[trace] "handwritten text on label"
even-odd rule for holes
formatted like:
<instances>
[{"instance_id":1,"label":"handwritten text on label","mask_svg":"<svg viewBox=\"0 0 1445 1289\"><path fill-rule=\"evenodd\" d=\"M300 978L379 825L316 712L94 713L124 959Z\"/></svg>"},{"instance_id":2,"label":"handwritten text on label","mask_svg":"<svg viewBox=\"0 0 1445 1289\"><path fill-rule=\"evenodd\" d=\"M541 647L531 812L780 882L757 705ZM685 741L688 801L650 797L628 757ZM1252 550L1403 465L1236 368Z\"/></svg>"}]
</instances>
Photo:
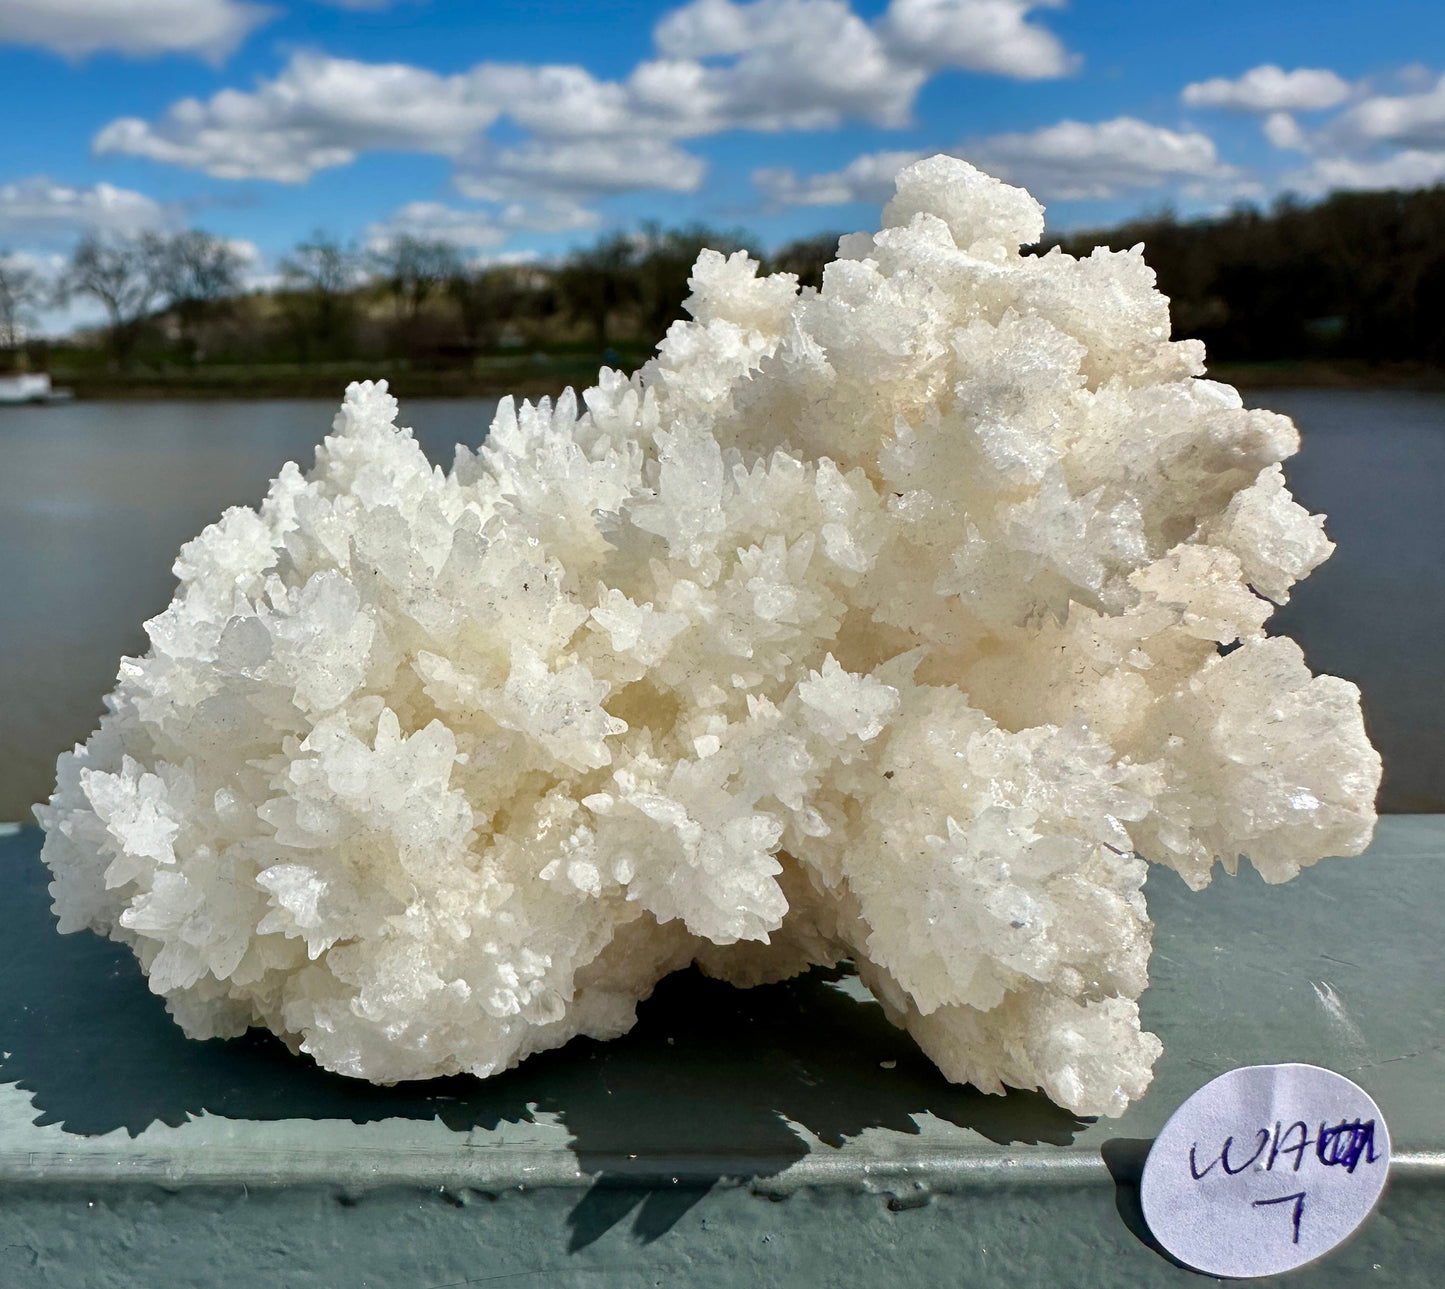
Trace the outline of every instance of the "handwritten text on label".
<instances>
[{"instance_id":1,"label":"handwritten text on label","mask_svg":"<svg viewBox=\"0 0 1445 1289\"><path fill-rule=\"evenodd\" d=\"M1191 1096L1170 1119L1150 1150L1140 1190L1145 1216L1155 1237L1181 1261L1211 1274L1244 1277L1279 1273L1320 1256L1347 1237L1369 1213L1384 1186L1390 1143L1379 1109L1363 1090L1341 1075L1308 1065L1247 1066L1220 1076Z\"/></svg>"}]
</instances>

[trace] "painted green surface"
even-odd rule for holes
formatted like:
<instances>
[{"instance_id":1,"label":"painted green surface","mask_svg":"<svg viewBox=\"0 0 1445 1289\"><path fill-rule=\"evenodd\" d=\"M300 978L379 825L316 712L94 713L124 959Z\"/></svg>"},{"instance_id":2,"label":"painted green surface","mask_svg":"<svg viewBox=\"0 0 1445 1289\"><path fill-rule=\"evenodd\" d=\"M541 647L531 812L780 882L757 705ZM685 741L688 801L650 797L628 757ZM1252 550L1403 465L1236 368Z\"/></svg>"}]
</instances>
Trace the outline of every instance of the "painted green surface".
<instances>
[{"instance_id":1,"label":"painted green surface","mask_svg":"<svg viewBox=\"0 0 1445 1289\"><path fill-rule=\"evenodd\" d=\"M1119 1216L1113 1187L1018 1188L939 1194L923 1207L894 1212L878 1197L840 1188L801 1191L784 1203L772 1203L742 1187L716 1188L701 1199L684 1193L648 1210L641 1195L605 1193L581 1210L576 1192L553 1190L468 1198L460 1207L435 1194L386 1190L344 1204L326 1190L134 1192L126 1190L17 1198L0 1189L0 1284L26 1289L269 1287L275 1289L456 1289L464 1285L527 1289L632 1289L741 1286L745 1289L1055 1289L1148 1289L1232 1283L1271 1289L1434 1289L1441 1283L1440 1190L1392 1183L1390 1193L1356 1239L1321 1262L1286 1276L1249 1282L1219 1282L1172 1265L1137 1240Z\"/></svg>"},{"instance_id":2,"label":"painted green surface","mask_svg":"<svg viewBox=\"0 0 1445 1289\"><path fill-rule=\"evenodd\" d=\"M821 972L785 985L741 992L688 973L663 983L631 1035L607 1046L581 1041L486 1083L462 1078L384 1090L322 1073L265 1036L202 1044L186 1041L145 987L128 952L89 935L55 936L33 829L0 841L7 921L0 942L0 1286L345 1285L429 1289L465 1285L1169 1285L1203 1281L1154 1251L1137 1216L1136 1177L1150 1139L1182 1099L1218 1072L1253 1061L1305 1060L1345 1072L1374 1096L1390 1123L1397 1159L1383 1205L1347 1246L1279 1284L1436 1286L1445 1281L1445 952L1445 816L1387 817L1366 858L1326 862L1285 887L1267 888L1250 871L1193 894L1167 871L1151 875L1147 896L1158 927L1145 1020L1166 1045L1151 1092L1120 1121L1081 1122L1033 1093L994 1098L946 1084L848 976Z\"/></svg>"}]
</instances>

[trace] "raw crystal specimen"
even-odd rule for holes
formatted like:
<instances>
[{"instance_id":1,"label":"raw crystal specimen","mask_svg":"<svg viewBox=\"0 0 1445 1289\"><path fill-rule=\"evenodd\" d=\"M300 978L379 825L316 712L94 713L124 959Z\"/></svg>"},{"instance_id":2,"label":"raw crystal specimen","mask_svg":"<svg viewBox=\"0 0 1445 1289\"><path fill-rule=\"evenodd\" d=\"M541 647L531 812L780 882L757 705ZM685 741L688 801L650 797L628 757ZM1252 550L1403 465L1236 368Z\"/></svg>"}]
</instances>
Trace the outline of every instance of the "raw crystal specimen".
<instances>
[{"instance_id":1,"label":"raw crystal specimen","mask_svg":"<svg viewBox=\"0 0 1445 1289\"><path fill-rule=\"evenodd\" d=\"M1149 859L1200 887L1244 852L1271 883L1369 842L1379 770L1351 683L1310 674L1295 643L1263 634L1272 605L1331 552L1320 523L1286 492L1278 463L1298 446L1292 423L1200 377L1202 346L1169 341L1168 308L1139 252L1020 256L1043 229L1039 204L957 160L939 156L902 171L879 233L846 236L818 294L709 251L695 265L690 313L634 378L604 370L584 400L502 407L479 453L460 447L451 474L429 467L382 384L352 386L309 475L288 463L258 511L235 508L181 550L175 601L148 625L150 653L124 662L99 731L59 763L56 796L40 809L61 931L89 928L128 944L184 1031L199 1039L265 1025L328 1068L384 1083L466 1070L485 1077L579 1034L621 1035L660 976L689 964L746 986L844 958L952 1080L1038 1088L1076 1112L1116 1114L1145 1089L1161 1044L1138 1026L1151 929L1140 889Z\"/></svg>"}]
</instances>

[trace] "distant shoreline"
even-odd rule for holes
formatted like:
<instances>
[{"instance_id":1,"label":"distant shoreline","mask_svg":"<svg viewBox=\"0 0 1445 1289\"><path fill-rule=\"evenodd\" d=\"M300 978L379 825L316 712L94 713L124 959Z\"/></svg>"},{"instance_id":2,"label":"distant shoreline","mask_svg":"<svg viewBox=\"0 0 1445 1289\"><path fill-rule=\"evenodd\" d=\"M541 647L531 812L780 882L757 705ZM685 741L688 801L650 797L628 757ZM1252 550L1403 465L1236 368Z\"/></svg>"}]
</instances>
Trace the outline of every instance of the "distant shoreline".
<instances>
[{"instance_id":1,"label":"distant shoreline","mask_svg":"<svg viewBox=\"0 0 1445 1289\"><path fill-rule=\"evenodd\" d=\"M138 373L130 376L68 372L61 368L52 373L55 384L71 389L78 401L318 399L336 401L352 381L386 379L393 391L411 398L497 398L509 393L529 398L558 394L565 386L585 387L595 383L599 364L569 358L565 360L516 361L499 371L449 370L408 370L386 362L327 365L317 370L274 371L221 368Z\"/></svg>"},{"instance_id":2,"label":"distant shoreline","mask_svg":"<svg viewBox=\"0 0 1445 1289\"><path fill-rule=\"evenodd\" d=\"M557 396L567 385L579 390L594 385L599 365L570 355L565 359L519 358L494 371L462 370L397 370L393 363L328 364L325 369L259 372L232 368L205 368L125 377L55 370L55 384L72 389L77 399L86 401L115 400L301 399L336 400L352 380L387 378L395 392L409 398L499 398L508 394L534 399L546 395ZM1293 360L1262 363L1222 363L1210 365L1208 377L1244 390L1284 388L1400 388L1445 389L1445 369L1416 364L1380 364Z\"/></svg>"},{"instance_id":3,"label":"distant shoreline","mask_svg":"<svg viewBox=\"0 0 1445 1289\"><path fill-rule=\"evenodd\" d=\"M345 377L290 381L223 382L143 379L132 381L78 382L70 386L77 401L152 401L173 399L189 401L248 400L299 400L338 401L351 381L386 378L393 393L410 398L493 399L509 394L534 400L545 395L554 396L570 384L573 388L595 384L596 371L586 378L563 378L531 377L502 386L484 382L431 379L426 375L358 372Z\"/></svg>"},{"instance_id":4,"label":"distant shoreline","mask_svg":"<svg viewBox=\"0 0 1445 1289\"><path fill-rule=\"evenodd\" d=\"M1416 363L1372 364L1357 361L1335 362L1316 360L1289 360L1276 362L1210 364L1207 374L1210 379L1248 390L1279 388L1371 388L1445 390L1445 369Z\"/></svg>"}]
</instances>

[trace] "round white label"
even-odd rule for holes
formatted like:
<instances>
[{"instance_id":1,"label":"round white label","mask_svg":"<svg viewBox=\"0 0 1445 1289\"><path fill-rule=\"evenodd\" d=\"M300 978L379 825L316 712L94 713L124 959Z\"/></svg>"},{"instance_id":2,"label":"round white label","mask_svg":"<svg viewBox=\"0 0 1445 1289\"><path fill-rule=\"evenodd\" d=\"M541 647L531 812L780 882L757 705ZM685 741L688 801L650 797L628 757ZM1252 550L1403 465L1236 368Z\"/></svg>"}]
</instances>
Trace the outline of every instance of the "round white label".
<instances>
[{"instance_id":1,"label":"round white label","mask_svg":"<svg viewBox=\"0 0 1445 1289\"><path fill-rule=\"evenodd\" d=\"M1384 1119L1372 1099L1352 1081L1332 1071L1304 1064L1244 1066L1222 1075L1199 1089L1178 1108L1156 1139L1147 1158L1141 1182L1141 1203L1148 1226L1160 1244L1187 1266L1218 1276L1251 1277L1281 1273L1319 1257L1350 1236L1370 1212L1383 1190L1391 1147Z\"/></svg>"}]
</instances>

